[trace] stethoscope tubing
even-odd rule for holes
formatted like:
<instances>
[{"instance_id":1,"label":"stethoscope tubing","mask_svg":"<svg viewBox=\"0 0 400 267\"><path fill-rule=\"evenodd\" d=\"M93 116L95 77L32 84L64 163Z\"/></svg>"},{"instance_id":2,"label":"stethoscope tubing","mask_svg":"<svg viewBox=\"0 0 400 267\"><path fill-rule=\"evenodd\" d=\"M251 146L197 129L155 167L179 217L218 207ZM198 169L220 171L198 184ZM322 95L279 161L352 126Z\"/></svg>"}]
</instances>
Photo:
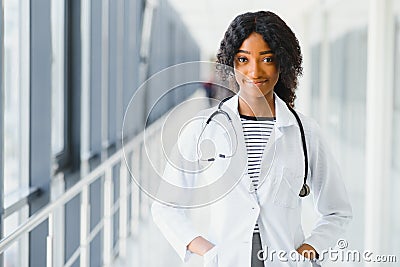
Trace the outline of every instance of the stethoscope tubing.
<instances>
[{"instance_id":1,"label":"stethoscope tubing","mask_svg":"<svg viewBox=\"0 0 400 267\"><path fill-rule=\"evenodd\" d=\"M201 156L199 152L199 146L201 138L205 130L214 117L220 114L225 116L231 125L233 129L235 134L235 138L236 142L234 150L231 155L217 154L221 158L230 158L234 156L237 151L238 141L237 133L230 116L227 112L222 109L223 103L230 99L233 96L230 96L220 101L218 105L217 110L210 115L206 121L204 126L201 131L197 141L196 148L198 159L201 161L215 161L215 158L201 159ZM298 196L303 197L310 195L310 188L307 183L308 169L308 156L306 142L303 125L300 118L295 110L287 104L288 109L292 112L299 126L301 137L302 147L304 158L304 172L303 185Z\"/></svg>"}]
</instances>

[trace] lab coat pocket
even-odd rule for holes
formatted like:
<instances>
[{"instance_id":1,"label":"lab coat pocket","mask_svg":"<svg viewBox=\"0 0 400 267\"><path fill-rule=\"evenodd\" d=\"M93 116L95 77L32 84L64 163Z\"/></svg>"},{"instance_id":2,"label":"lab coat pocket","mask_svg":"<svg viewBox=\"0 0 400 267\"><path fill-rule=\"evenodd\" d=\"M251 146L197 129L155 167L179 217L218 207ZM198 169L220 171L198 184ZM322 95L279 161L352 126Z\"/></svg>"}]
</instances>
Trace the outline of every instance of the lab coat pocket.
<instances>
[{"instance_id":1,"label":"lab coat pocket","mask_svg":"<svg viewBox=\"0 0 400 267\"><path fill-rule=\"evenodd\" d=\"M303 178L299 175L297 175L292 171L287 168L284 168L281 176L279 180L278 178L277 188L275 191L273 202L275 204L287 208L292 208L292 209L297 207L299 202L299 194L302 184L302 180Z\"/></svg>"},{"instance_id":2,"label":"lab coat pocket","mask_svg":"<svg viewBox=\"0 0 400 267\"><path fill-rule=\"evenodd\" d=\"M218 250L217 246L215 246L212 248L203 255L203 259L204 267L218 267Z\"/></svg>"}]
</instances>

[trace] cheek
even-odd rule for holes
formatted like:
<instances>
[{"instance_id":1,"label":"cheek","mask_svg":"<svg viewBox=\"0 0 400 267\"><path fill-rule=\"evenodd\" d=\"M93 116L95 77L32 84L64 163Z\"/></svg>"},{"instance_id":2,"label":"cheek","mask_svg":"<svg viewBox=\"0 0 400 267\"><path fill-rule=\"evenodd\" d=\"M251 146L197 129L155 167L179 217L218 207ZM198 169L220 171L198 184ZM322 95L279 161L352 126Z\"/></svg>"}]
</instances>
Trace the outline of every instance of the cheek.
<instances>
[{"instance_id":1,"label":"cheek","mask_svg":"<svg viewBox=\"0 0 400 267\"><path fill-rule=\"evenodd\" d=\"M243 80L245 77L244 73L240 71L242 70L235 68L234 70L235 80L240 84L244 83L243 82Z\"/></svg>"},{"instance_id":2,"label":"cheek","mask_svg":"<svg viewBox=\"0 0 400 267\"><path fill-rule=\"evenodd\" d=\"M280 72L278 71L275 73L276 81L278 81L280 76Z\"/></svg>"},{"instance_id":3,"label":"cheek","mask_svg":"<svg viewBox=\"0 0 400 267\"><path fill-rule=\"evenodd\" d=\"M279 79L280 75L279 69L275 68L269 71L269 77L272 79L277 81Z\"/></svg>"}]
</instances>

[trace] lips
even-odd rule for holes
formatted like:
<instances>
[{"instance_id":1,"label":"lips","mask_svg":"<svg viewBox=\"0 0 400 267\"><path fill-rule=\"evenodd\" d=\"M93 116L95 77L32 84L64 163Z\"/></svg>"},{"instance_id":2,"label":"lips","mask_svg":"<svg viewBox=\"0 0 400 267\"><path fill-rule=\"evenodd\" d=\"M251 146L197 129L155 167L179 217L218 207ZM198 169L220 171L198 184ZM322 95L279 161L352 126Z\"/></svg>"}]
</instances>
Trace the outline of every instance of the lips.
<instances>
[{"instance_id":1,"label":"lips","mask_svg":"<svg viewBox=\"0 0 400 267\"><path fill-rule=\"evenodd\" d=\"M253 84L257 86L260 86L269 80L255 80L257 81L252 80L248 80L247 82Z\"/></svg>"}]
</instances>

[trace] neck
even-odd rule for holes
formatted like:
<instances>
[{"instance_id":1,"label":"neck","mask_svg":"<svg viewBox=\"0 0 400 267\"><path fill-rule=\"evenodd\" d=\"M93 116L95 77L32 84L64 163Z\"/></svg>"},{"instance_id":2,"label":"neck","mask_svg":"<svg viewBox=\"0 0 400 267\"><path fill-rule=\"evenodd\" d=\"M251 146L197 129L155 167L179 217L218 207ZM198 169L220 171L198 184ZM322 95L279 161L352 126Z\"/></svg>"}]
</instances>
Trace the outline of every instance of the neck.
<instances>
[{"instance_id":1,"label":"neck","mask_svg":"<svg viewBox=\"0 0 400 267\"><path fill-rule=\"evenodd\" d=\"M248 116L263 117L275 117L275 109L274 96L272 92L270 95L266 95L263 97L250 97L242 95L239 94L239 98L238 109L240 114Z\"/></svg>"}]
</instances>

